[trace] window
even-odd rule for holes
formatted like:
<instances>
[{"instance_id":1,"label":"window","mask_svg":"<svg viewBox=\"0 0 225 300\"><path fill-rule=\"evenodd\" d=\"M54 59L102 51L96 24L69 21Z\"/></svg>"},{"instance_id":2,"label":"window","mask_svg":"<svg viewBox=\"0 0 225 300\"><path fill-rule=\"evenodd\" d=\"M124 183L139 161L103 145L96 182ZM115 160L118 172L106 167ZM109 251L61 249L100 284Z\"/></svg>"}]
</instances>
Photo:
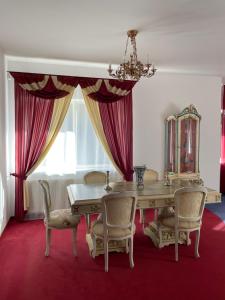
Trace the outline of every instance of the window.
<instances>
[{"instance_id":1,"label":"window","mask_svg":"<svg viewBox=\"0 0 225 300\"><path fill-rule=\"evenodd\" d=\"M78 87L76 90L70 105L69 109L59 133L55 141L45 159L35 171L34 173L45 173L48 175L55 175L73 174L78 171L101 170L114 170L114 169L94 131L88 115L80 88Z\"/></svg>"}]
</instances>

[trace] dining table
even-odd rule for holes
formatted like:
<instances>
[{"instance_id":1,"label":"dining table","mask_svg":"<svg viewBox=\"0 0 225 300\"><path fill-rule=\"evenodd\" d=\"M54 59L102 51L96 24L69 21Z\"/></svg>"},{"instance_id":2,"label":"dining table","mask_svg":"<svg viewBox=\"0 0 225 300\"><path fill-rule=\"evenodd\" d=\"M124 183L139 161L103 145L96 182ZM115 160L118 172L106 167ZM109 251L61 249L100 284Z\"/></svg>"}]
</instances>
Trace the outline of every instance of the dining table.
<instances>
[{"instance_id":1,"label":"dining table","mask_svg":"<svg viewBox=\"0 0 225 300\"><path fill-rule=\"evenodd\" d=\"M109 185L101 184L72 184L67 187L68 196L71 208L73 214L83 215L88 214L99 214L103 212L101 200L102 197L112 192L118 193L127 191L132 192L133 195L137 197L137 209L143 209L144 213L149 208L165 210L168 208L174 207L174 194L176 190L188 185L190 185L190 183L178 179L169 185L163 180L158 181L145 183L141 188L138 187L136 182L129 182L127 181L110 183ZM174 234L167 230L164 234L159 234L157 220L153 220L147 224L143 217L143 230L144 234L150 237L156 247L160 248L166 245L173 244L174 242ZM206 204L215 203L221 203L221 194L215 190L207 187L207 192ZM109 251L116 251L118 252L125 251L125 244L121 241L112 241L109 244ZM93 249L93 245L90 227L90 222L87 226L86 238L89 248L90 253L92 256ZM96 255L102 254L104 253L103 244L101 240L98 240L96 246ZM184 236L181 235L180 243L190 243L189 237Z\"/></svg>"}]
</instances>

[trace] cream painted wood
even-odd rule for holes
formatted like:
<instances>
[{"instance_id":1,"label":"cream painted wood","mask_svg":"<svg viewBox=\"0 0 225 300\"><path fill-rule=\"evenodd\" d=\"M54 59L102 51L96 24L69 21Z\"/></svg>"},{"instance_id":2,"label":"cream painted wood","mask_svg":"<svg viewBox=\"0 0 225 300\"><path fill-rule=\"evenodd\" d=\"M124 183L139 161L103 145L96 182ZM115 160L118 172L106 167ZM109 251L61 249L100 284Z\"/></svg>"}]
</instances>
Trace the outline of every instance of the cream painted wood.
<instances>
[{"instance_id":1,"label":"cream painted wood","mask_svg":"<svg viewBox=\"0 0 225 300\"><path fill-rule=\"evenodd\" d=\"M144 183L156 181L159 179L159 175L158 172L152 169L146 169L144 175Z\"/></svg>"},{"instance_id":2,"label":"cream painted wood","mask_svg":"<svg viewBox=\"0 0 225 300\"><path fill-rule=\"evenodd\" d=\"M133 196L132 192L125 192L121 193L112 193L101 198L103 210L103 219L95 221L92 225L93 248L93 258L96 254L96 240L98 239L103 240L104 244L105 270L108 273L108 252L109 248L108 245L109 241L125 241L126 245L126 252L129 252L129 256L130 266L132 269L134 267L133 256L133 236L135 231L134 222L137 201L136 197Z\"/></svg>"},{"instance_id":3,"label":"cream painted wood","mask_svg":"<svg viewBox=\"0 0 225 300\"><path fill-rule=\"evenodd\" d=\"M158 181L159 177L159 176L158 172L152 169L146 169L144 175L144 184L150 184L156 181ZM144 209L140 209L140 223L144 224L143 225L144 227L145 221L145 211ZM157 211L155 208L154 213L154 219L157 219Z\"/></svg>"},{"instance_id":4,"label":"cream painted wood","mask_svg":"<svg viewBox=\"0 0 225 300\"><path fill-rule=\"evenodd\" d=\"M91 256L93 257L104 254L104 245L103 240L98 239L96 240L97 241L93 240L93 236L89 233L87 233L86 236L86 242L87 242L90 255ZM120 253L123 252L127 252L126 244L125 241L111 240L108 243L108 252L116 252ZM96 246L94 246L94 244L96 241ZM95 252L94 254L94 250L95 248Z\"/></svg>"},{"instance_id":5,"label":"cream painted wood","mask_svg":"<svg viewBox=\"0 0 225 300\"><path fill-rule=\"evenodd\" d=\"M172 116L169 116L166 120L166 137L165 146L166 144L165 153L165 170L166 174L171 180L177 178L196 179L200 179L199 162L199 152L200 130L200 123L201 117L193 104L192 104L187 107L180 113ZM181 138L182 134L187 134L187 129L185 128L182 132L182 121L187 119L194 120L196 125L196 131L194 136L189 132L191 134L191 138L194 142L194 147L190 141L191 152L195 151L194 159L195 167L194 171L190 170L182 172L181 167L181 153L183 145L181 145ZM172 133L171 138L173 138L175 142L175 147L172 152L175 157L175 170L171 171L168 167L168 157L169 145L171 141L169 142L170 137L169 136L169 123L172 119L175 121L176 130L174 132L174 137Z\"/></svg>"},{"instance_id":6,"label":"cream painted wood","mask_svg":"<svg viewBox=\"0 0 225 300\"><path fill-rule=\"evenodd\" d=\"M165 216L159 216L158 223L159 221L159 232L161 224L165 226L170 228L175 234L175 260L178 261L178 252L179 236L179 232L186 232L188 236L190 232L196 231L195 252L195 256L199 257L198 249L200 236L200 231L202 223L202 216L205 204L205 200L207 195L207 189L203 187L197 186L199 187L185 187L177 190L174 195L175 203L175 211L169 215Z\"/></svg>"},{"instance_id":7,"label":"cream painted wood","mask_svg":"<svg viewBox=\"0 0 225 300\"><path fill-rule=\"evenodd\" d=\"M85 174L84 179L85 184L97 184L101 183L106 184L106 173L98 171L91 171L93 172L89 172Z\"/></svg>"},{"instance_id":8,"label":"cream painted wood","mask_svg":"<svg viewBox=\"0 0 225 300\"><path fill-rule=\"evenodd\" d=\"M144 228L144 234L150 237L155 247L160 248L170 245L175 244L175 236L174 231L167 227L161 226L159 231L159 229L158 222L154 221L147 224L149 225ZM184 232L180 231L179 234L179 244L185 244L190 245L191 242L188 235Z\"/></svg>"},{"instance_id":9,"label":"cream painted wood","mask_svg":"<svg viewBox=\"0 0 225 300\"><path fill-rule=\"evenodd\" d=\"M45 256L49 256L50 248L51 237L51 233L52 229L68 229L68 228L72 229L73 252L74 256L77 256L76 238L77 232L77 227L80 221L80 216L78 215L74 215L72 214L70 209L63 209L55 210L51 211L51 202L52 202L49 185L47 181L45 180L39 180L39 182L43 190L44 196L44 222L46 230L46 245Z\"/></svg>"},{"instance_id":10,"label":"cream painted wood","mask_svg":"<svg viewBox=\"0 0 225 300\"><path fill-rule=\"evenodd\" d=\"M99 171L92 171L85 174L84 179L85 184L106 184L106 180L107 178L106 173ZM89 231L90 233L90 214L86 213L85 216L86 224L88 233Z\"/></svg>"},{"instance_id":11,"label":"cream painted wood","mask_svg":"<svg viewBox=\"0 0 225 300\"><path fill-rule=\"evenodd\" d=\"M136 183L134 182L122 182L110 183L112 188L112 192L123 192L128 191L133 192L133 195L137 197L138 201L137 204L137 208L160 208L174 206L174 194L177 189L184 187L182 181L177 181L170 186L165 186L163 181L157 181L157 182L146 184L145 185L143 190L137 190ZM95 213L102 213L101 198L108 194L108 192L104 190L105 185L101 184L86 185L84 184L72 184L67 187L68 195L72 210L74 214ZM208 194L207 193L206 203L216 203L221 202L221 194L213 189L207 188Z\"/></svg>"},{"instance_id":12,"label":"cream painted wood","mask_svg":"<svg viewBox=\"0 0 225 300\"><path fill-rule=\"evenodd\" d=\"M145 184L144 189L141 191L137 190L136 183L132 182L123 182L111 183L112 191L115 192L132 191L137 198L137 208L161 208L175 206L174 195L176 190L183 187L183 181L178 180L174 182L171 186L165 186L163 181L158 181L153 183ZM108 194L104 189L105 185L96 185L72 184L67 187L68 194L73 214L99 213L103 212L101 201L102 197ZM155 246L160 248L166 245L173 244L175 243L174 234L168 227L165 231L161 230L160 235L156 221L148 224L144 229L144 234L150 237L155 245ZM207 194L206 203L217 203L221 202L221 194L214 190L207 188ZM109 251L114 251L121 252L126 250L126 246L123 242L119 243L118 241L109 241ZM91 255L93 255L93 242L90 234L87 233L86 238ZM103 244L98 240L96 247L96 255L103 254L104 252ZM179 243L190 243L185 233L180 232L180 238Z\"/></svg>"}]
</instances>

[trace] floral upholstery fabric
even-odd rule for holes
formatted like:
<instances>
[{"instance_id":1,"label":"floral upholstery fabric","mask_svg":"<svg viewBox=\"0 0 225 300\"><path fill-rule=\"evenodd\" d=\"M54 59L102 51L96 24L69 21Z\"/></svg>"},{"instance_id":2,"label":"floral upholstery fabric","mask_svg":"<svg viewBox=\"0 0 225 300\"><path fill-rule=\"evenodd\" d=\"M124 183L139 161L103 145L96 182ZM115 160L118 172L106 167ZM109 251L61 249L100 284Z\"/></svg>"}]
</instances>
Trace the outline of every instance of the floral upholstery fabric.
<instances>
[{"instance_id":1,"label":"floral upholstery fabric","mask_svg":"<svg viewBox=\"0 0 225 300\"><path fill-rule=\"evenodd\" d=\"M70 209L58 209L60 210L55 210L50 212L48 220L48 226L51 227L59 229L70 228L77 227L77 226L80 221L80 216L74 215L73 216Z\"/></svg>"},{"instance_id":2,"label":"floral upholstery fabric","mask_svg":"<svg viewBox=\"0 0 225 300\"><path fill-rule=\"evenodd\" d=\"M175 216L165 217L160 216L159 215L158 220L161 225L167 226L165 227L175 228ZM181 221L179 221L178 226L179 229L192 229L198 227L200 223L198 222Z\"/></svg>"},{"instance_id":3,"label":"floral upholstery fabric","mask_svg":"<svg viewBox=\"0 0 225 300\"><path fill-rule=\"evenodd\" d=\"M97 171L93 171L88 173L84 176L84 180L85 184L101 184L99 183L105 184L106 182L106 173Z\"/></svg>"},{"instance_id":4,"label":"floral upholstery fabric","mask_svg":"<svg viewBox=\"0 0 225 300\"><path fill-rule=\"evenodd\" d=\"M109 234L108 235L109 238L117 238L126 237L126 236L131 234L131 230L127 228L126 229L120 228L110 228L108 231ZM104 225L102 221L100 220L98 220L92 223L92 233L96 234L95 235L103 238L104 234ZM135 224L134 226L134 230L133 235L135 232Z\"/></svg>"},{"instance_id":5,"label":"floral upholstery fabric","mask_svg":"<svg viewBox=\"0 0 225 300\"><path fill-rule=\"evenodd\" d=\"M147 182L152 182L157 181L159 176L158 177L158 172L154 170L150 169L147 169L144 173L144 180L145 184Z\"/></svg>"},{"instance_id":6,"label":"floral upholstery fabric","mask_svg":"<svg viewBox=\"0 0 225 300\"><path fill-rule=\"evenodd\" d=\"M184 217L195 217L199 216L199 214L201 206L202 198L203 196L201 192L189 192L191 193L187 193L180 195L179 196L179 203L178 215Z\"/></svg>"},{"instance_id":7,"label":"floral upholstery fabric","mask_svg":"<svg viewBox=\"0 0 225 300\"><path fill-rule=\"evenodd\" d=\"M179 204L176 208L178 216L179 221L178 224L178 228L181 229L190 229L197 228L201 225L200 221L196 220L196 221L183 220L179 219L179 217L184 218L193 218L195 219L200 217L200 212L203 194L202 196L202 192L188 192L179 195ZM175 226L175 212L173 212L173 208L169 210L165 211L159 215L158 219L159 223L165 226L174 228Z\"/></svg>"}]
</instances>

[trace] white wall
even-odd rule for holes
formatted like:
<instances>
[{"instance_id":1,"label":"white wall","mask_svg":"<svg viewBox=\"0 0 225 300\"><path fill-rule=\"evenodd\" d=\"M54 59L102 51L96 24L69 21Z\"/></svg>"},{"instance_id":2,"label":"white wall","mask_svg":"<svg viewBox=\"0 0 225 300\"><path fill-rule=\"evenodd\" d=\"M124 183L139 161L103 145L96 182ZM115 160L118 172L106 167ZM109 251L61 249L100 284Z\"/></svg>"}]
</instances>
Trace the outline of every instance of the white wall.
<instances>
[{"instance_id":1,"label":"white wall","mask_svg":"<svg viewBox=\"0 0 225 300\"><path fill-rule=\"evenodd\" d=\"M9 211L8 213L7 191L7 182L6 161L6 136L5 115L5 86L4 73L5 75L4 68L4 56L2 51L0 49L0 234L1 234L10 216Z\"/></svg>"},{"instance_id":2,"label":"white wall","mask_svg":"<svg viewBox=\"0 0 225 300\"><path fill-rule=\"evenodd\" d=\"M24 72L33 73L48 74L61 75L91 77L104 78L108 78L109 76L107 71L108 65L101 63L91 63L61 60L47 59L27 58L10 56L6 56L7 64L7 70L10 71Z\"/></svg>"},{"instance_id":3,"label":"white wall","mask_svg":"<svg viewBox=\"0 0 225 300\"><path fill-rule=\"evenodd\" d=\"M134 164L147 164L148 167L158 170L162 178L164 167L164 119L171 114L178 113L187 106L191 104L195 105L202 118L200 125L200 173L206 185L219 191L219 182L220 170L219 166L220 154L220 119L221 97L221 78L216 77L193 75L169 74L158 73L153 77L149 79L142 79L136 85L133 92L134 104Z\"/></svg>"}]
</instances>

